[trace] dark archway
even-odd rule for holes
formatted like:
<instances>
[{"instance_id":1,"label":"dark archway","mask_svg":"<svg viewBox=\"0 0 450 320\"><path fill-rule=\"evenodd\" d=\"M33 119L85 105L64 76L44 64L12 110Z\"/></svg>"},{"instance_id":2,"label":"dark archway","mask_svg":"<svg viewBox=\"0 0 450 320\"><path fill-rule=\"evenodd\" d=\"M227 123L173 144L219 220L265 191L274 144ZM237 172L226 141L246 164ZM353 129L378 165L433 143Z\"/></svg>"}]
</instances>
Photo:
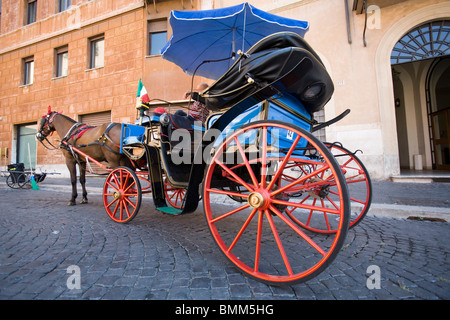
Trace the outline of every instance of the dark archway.
<instances>
[{"instance_id":1,"label":"dark archway","mask_svg":"<svg viewBox=\"0 0 450 320\"><path fill-rule=\"evenodd\" d=\"M396 112L400 162L402 168L413 167L412 157L418 152L419 156L423 155L423 147L429 134L430 146L433 169L439 169L450 170L450 160L449 127L448 123L450 116L450 98L448 93L450 89L448 82L450 78L450 64L441 61L450 61L447 57L450 57L450 20L446 19L425 22L411 29L400 38L393 48L391 54L391 60L394 88L394 94L396 98ZM409 111L415 110L415 118L410 116L409 121L401 114L402 107L408 107ZM409 80L409 90L403 91L402 83L398 76L403 71L403 78ZM411 140L407 141L415 151L410 154L404 141L406 132ZM425 95L426 99L420 102L420 97ZM420 110L426 110L427 120L425 116ZM426 73L426 79L420 75ZM425 123L421 125L421 117ZM426 120L428 124L428 130L426 129ZM404 105L408 99L409 104ZM427 130L428 134L422 133Z\"/></svg>"}]
</instances>

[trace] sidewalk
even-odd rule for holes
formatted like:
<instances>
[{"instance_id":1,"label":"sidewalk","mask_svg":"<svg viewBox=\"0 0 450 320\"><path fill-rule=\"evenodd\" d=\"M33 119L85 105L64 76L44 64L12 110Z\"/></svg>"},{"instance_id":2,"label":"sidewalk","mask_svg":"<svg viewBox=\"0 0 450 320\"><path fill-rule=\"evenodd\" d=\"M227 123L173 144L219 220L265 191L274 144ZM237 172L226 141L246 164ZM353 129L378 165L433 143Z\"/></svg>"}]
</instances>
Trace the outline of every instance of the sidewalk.
<instances>
[{"instance_id":1,"label":"sidewalk","mask_svg":"<svg viewBox=\"0 0 450 320\"><path fill-rule=\"evenodd\" d=\"M413 183L382 181L372 181L372 202L368 215L393 217L405 219L409 217L415 218L440 219L450 222L450 183ZM71 186L69 177L61 177L56 176L47 176L43 182L39 183L39 188L43 190L51 190L67 192L71 192ZM97 194L101 194L103 186L106 176L87 176L87 187L88 193ZM5 178L0 178L0 186L7 187L5 183ZM80 194L81 186L78 182L78 191Z\"/></svg>"}]
</instances>

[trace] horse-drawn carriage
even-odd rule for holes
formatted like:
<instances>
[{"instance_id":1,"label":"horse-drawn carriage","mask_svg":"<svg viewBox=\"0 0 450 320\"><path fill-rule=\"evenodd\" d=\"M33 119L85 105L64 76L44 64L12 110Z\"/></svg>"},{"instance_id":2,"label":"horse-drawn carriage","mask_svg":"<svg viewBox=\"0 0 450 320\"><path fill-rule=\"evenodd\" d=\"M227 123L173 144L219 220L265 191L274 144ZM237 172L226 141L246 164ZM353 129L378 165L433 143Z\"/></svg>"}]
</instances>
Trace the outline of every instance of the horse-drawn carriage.
<instances>
[{"instance_id":1,"label":"horse-drawn carriage","mask_svg":"<svg viewBox=\"0 0 450 320\"><path fill-rule=\"evenodd\" d=\"M158 113L153 110L141 110L135 124L121 124L120 129L120 154L128 160L128 165L111 168L103 189L103 203L109 217L118 223L128 223L136 216L141 207L143 194L151 193L156 209L169 214L180 215L195 212L202 201L205 218L214 240L228 259L243 272L249 276L270 284L289 284L308 280L323 271L334 259L343 245L348 229L361 221L370 206L371 196L370 178L357 156L338 143L323 143L311 133L338 120L344 115L320 125L313 118L314 112L321 110L333 94L333 84L321 60L303 38L291 32L281 32L266 37L238 56L233 65L214 83L198 95L212 112L204 125L173 113ZM74 146L70 146L71 150L87 159L91 158ZM350 187L357 184L358 195Z\"/></svg>"}]
</instances>

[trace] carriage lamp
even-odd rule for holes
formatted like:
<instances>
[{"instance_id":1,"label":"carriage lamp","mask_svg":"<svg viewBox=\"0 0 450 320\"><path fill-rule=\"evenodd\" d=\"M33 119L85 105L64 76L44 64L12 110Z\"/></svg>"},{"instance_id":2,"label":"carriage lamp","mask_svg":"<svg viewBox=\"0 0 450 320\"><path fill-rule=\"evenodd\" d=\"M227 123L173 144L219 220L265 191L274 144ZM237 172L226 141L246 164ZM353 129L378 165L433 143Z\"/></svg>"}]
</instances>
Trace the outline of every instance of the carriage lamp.
<instances>
[{"instance_id":1,"label":"carriage lamp","mask_svg":"<svg viewBox=\"0 0 450 320\"><path fill-rule=\"evenodd\" d=\"M322 83L319 83L308 86L303 92L302 95L303 100L314 100L318 98L318 97L322 92L323 85Z\"/></svg>"},{"instance_id":2,"label":"carriage lamp","mask_svg":"<svg viewBox=\"0 0 450 320\"><path fill-rule=\"evenodd\" d=\"M166 126L170 123L170 118L168 114L166 113L165 113L161 115L159 120L160 120L161 125Z\"/></svg>"}]
</instances>

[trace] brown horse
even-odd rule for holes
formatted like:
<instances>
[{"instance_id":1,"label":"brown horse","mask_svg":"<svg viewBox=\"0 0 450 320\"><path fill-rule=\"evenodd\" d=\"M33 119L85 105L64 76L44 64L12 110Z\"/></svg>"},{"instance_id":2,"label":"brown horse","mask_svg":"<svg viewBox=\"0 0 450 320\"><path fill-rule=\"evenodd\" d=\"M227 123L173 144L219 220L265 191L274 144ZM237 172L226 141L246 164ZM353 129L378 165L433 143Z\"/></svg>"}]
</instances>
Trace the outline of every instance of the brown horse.
<instances>
[{"instance_id":1,"label":"brown horse","mask_svg":"<svg viewBox=\"0 0 450 320\"><path fill-rule=\"evenodd\" d=\"M72 147L79 149L89 157L98 161L106 161L112 169L121 165L132 167L129 159L125 156L119 153L120 147L121 124L115 123L105 124L95 127L78 123L72 119L56 111L51 111L49 106L48 113L41 118L38 123L36 138L48 149L43 142L44 139L51 145L46 138L55 131L56 131L61 139L61 143L59 147L62 151L65 157L66 164L69 170L72 188L72 196L67 205L75 205L75 200L77 196L76 178L76 166L78 163L80 175L80 182L82 186L83 197L80 203L88 203L86 187L85 188L86 180L85 176L86 170L86 161L85 157L73 150Z\"/></svg>"}]
</instances>

